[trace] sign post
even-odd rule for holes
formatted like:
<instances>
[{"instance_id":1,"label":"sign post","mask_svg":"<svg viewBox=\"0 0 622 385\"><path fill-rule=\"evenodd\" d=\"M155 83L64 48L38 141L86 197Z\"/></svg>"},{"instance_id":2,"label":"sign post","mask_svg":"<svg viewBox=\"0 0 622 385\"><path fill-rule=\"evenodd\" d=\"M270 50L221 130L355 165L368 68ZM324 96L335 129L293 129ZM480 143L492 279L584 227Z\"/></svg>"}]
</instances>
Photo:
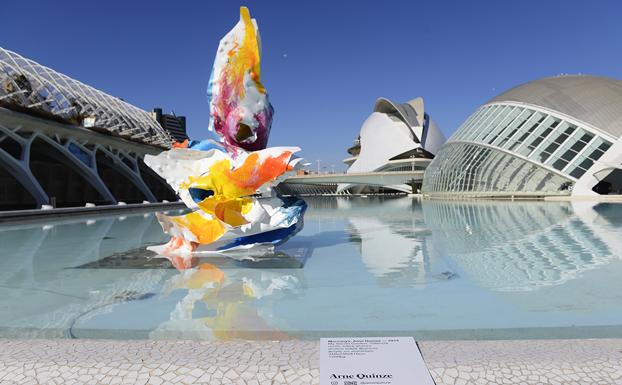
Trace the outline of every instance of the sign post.
<instances>
[{"instance_id":1,"label":"sign post","mask_svg":"<svg viewBox=\"0 0 622 385\"><path fill-rule=\"evenodd\" d=\"M320 342L320 385L434 385L434 382L426 366L420 351L413 337L365 337L363 338L322 338Z\"/></svg>"}]
</instances>

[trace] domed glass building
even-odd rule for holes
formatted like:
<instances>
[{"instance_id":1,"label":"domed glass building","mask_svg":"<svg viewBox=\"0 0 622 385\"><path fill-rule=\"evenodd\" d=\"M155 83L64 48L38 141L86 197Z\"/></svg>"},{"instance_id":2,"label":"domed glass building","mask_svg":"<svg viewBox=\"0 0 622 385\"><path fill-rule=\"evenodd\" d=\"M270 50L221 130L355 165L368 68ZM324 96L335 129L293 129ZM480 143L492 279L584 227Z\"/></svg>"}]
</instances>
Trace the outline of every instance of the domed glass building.
<instances>
[{"instance_id":1,"label":"domed glass building","mask_svg":"<svg viewBox=\"0 0 622 385\"><path fill-rule=\"evenodd\" d=\"M622 81L601 77L578 75L565 75L532 81L506 91L483 105L465 121L441 148L425 173L421 193L430 196L536 196L618 194L622 193L622 141Z\"/></svg>"}]
</instances>

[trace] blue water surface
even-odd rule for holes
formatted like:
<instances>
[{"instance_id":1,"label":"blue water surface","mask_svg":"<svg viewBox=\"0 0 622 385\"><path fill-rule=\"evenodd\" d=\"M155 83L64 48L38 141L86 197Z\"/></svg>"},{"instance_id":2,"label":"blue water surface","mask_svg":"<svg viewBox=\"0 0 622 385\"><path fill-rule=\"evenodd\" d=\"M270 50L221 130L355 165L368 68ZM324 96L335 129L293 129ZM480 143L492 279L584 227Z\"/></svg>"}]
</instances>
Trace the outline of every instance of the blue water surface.
<instances>
[{"instance_id":1,"label":"blue water surface","mask_svg":"<svg viewBox=\"0 0 622 385\"><path fill-rule=\"evenodd\" d=\"M156 256L145 247L167 241L153 213L106 217L74 218L55 222L0 225L0 337L211 339L311 339L323 336L412 335L419 339L559 338L622 337L622 204L581 202L421 201L410 197L390 198L309 198L304 230L273 252L256 260L237 260L223 256L196 259L185 264Z\"/></svg>"}]
</instances>

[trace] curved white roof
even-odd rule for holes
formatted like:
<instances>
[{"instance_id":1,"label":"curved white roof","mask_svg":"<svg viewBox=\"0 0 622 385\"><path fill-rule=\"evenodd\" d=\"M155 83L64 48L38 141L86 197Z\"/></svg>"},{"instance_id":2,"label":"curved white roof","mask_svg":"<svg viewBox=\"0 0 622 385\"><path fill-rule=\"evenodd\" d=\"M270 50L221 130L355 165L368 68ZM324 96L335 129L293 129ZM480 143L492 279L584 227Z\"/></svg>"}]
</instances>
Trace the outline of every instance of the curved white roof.
<instances>
[{"instance_id":1,"label":"curved white roof","mask_svg":"<svg viewBox=\"0 0 622 385\"><path fill-rule=\"evenodd\" d=\"M81 124L86 117L94 118L94 129L104 130L115 136L119 136L131 140L170 149L172 138L149 113L124 101L39 64L16 53L0 47L0 102L40 113L47 114L75 124Z\"/></svg>"},{"instance_id":2,"label":"curved white roof","mask_svg":"<svg viewBox=\"0 0 622 385\"><path fill-rule=\"evenodd\" d=\"M559 112L591 125L618 138L622 136L622 81L610 78L585 75L564 75L560 76L545 78L528 82L513 88L491 99L487 104L502 102L519 102L539 106Z\"/></svg>"},{"instance_id":3,"label":"curved white roof","mask_svg":"<svg viewBox=\"0 0 622 385\"><path fill-rule=\"evenodd\" d=\"M374 112L387 113L385 114L397 113L403 121L411 127L419 126L423 125L424 119L424 106L423 99L419 97L408 102L399 104L383 97L381 97L376 100L374 107ZM416 138L417 142L420 138Z\"/></svg>"}]
</instances>

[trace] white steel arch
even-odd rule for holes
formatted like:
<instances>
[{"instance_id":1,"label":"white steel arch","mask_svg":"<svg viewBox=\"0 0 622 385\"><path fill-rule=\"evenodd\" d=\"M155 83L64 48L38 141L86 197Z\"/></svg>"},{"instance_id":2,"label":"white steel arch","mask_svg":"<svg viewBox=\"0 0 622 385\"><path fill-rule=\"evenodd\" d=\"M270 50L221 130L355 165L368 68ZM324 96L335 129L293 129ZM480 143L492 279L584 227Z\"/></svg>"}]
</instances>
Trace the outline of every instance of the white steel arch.
<instances>
[{"instance_id":1,"label":"white steel arch","mask_svg":"<svg viewBox=\"0 0 622 385\"><path fill-rule=\"evenodd\" d=\"M170 136L148 112L117 98L37 63L18 54L0 47L0 105L17 107L37 113L52 116L63 121L77 125L88 126L92 125L93 129L106 131L113 135L163 148L170 148L172 140Z\"/></svg>"}]
</instances>

